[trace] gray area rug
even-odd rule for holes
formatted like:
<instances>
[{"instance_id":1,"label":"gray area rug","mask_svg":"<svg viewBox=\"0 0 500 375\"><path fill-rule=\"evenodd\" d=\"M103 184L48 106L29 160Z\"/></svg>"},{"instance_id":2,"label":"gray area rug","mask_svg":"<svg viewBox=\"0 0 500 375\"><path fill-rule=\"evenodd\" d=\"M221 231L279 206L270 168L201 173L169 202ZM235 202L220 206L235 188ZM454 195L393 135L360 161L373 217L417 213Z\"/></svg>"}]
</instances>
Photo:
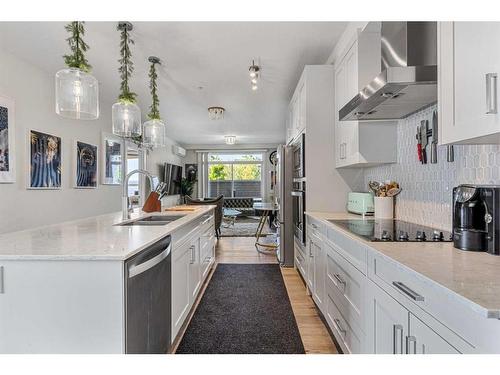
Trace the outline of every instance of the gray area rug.
<instances>
[{"instance_id":1,"label":"gray area rug","mask_svg":"<svg viewBox=\"0 0 500 375\"><path fill-rule=\"evenodd\" d=\"M304 354L305 352L281 273L278 264L219 264L216 269L176 352L180 354Z\"/></svg>"},{"instance_id":2,"label":"gray area rug","mask_svg":"<svg viewBox=\"0 0 500 375\"><path fill-rule=\"evenodd\" d=\"M258 225L260 217L237 217L234 225L235 226L231 225L226 228L227 223L223 222L221 228L221 237L254 237L257 230ZM269 227L268 223L266 223L263 230L262 234L265 235L273 234L273 231Z\"/></svg>"}]
</instances>

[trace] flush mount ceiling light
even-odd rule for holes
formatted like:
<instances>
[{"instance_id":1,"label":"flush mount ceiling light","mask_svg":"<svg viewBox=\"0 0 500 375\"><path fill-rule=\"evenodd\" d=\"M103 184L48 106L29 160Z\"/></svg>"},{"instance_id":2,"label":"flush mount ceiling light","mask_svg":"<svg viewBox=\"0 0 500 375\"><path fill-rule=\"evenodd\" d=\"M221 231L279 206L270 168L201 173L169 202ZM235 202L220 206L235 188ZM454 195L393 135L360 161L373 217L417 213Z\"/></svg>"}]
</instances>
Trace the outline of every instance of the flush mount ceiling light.
<instances>
[{"instance_id":1,"label":"flush mount ceiling light","mask_svg":"<svg viewBox=\"0 0 500 375\"><path fill-rule=\"evenodd\" d=\"M158 147L164 147L166 143L166 128L165 124L161 119L159 111L159 98L157 92L157 78L156 65L161 63L159 58L152 56L147 60L151 63L149 72L151 96L152 96L152 102L148 116L149 120L144 123L143 128L143 135L142 140L145 147L157 148Z\"/></svg>"},{"instance_id":2,"label":"flush mount ceiling light","mask_svg":"<svg viewBox=\"0 0 500 375\"><path fill-rule=\"evenodd\" d=\"M259 66L255 64L254 60L252 60L252 64L249 68L249 74L251 79L250 81L252 90L254 91L258 89L258 87L257 85L259 76L260 68Z\"/></svg>"},{"instance_id":3,"label":"flush mount ceiling light","mask_svg":"<svg viewBox=\"0 0 500 375\"><path fill-rule=\"evenodd\" d=\"M86 120L96 120L99 116L98 80L90 74L91 66L86 59L84 54L89 48L83 39L84 33L84 22L73 21L65 26L66 31L71 35L67 40L72 54L64 55L64 61L68 68L60 70L56 73L55 80L56 103L55 104L56 113L61 116L66 118Z\"/></svg>"},{"instance_id":4,"label":"flush mount ceiling light","mask_svg":"<svg viewBox=\"0 0 500 375\"><path fill-rule=\"evenodd\" d=\"M224 136L224 140L227 145L234 145L236 142L236 136L232 135L227 135L229 136Z\"/></svg>"},{"instance_id":5,"label":"flush mount ceiling light","mask_svg":"<svg viewBox=\"0 0 500 375\"><path fill-rule=\"evenodd\" d=\"M120 65L119 70L121 80L119 100L112 106L112 119L113 133L117 135L139 141L142 133L141 120L141 111L136 102L137 93L130 91L129 85L129 80L133 72L133 64L131 58L132 56L129 45L135 42L130 38L129 33L133 28L131 22L119 22L117 28L120 33L120 57L119 61Z\"/></svg>"},{"instance_id":6,"label":"flush mount ceiling light","mask_svg":"<svg viewBox=\"0 0 500 375\"><path fill-rule=\"evenodd\" d=\"M214 107L209 107L208 110L210 120L220 120L224 118L225 108L217 106L212 106Z\"/></svg>"}]
</instances>

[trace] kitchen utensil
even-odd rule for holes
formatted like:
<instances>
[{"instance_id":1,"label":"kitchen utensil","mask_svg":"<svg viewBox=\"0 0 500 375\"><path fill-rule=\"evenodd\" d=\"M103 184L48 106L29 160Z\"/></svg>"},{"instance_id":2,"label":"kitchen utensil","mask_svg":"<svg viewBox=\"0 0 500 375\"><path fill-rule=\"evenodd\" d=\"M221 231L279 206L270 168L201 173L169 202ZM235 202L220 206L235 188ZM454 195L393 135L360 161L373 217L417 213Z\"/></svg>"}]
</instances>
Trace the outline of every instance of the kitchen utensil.
<instances>
[{"instance_id":1,"label":"kitchen utensil","mask_svg":"<svg viewBox=\"0 0 500 375\"><path fill-rule=\"evenodd\" d=\"M368 183L370 189L371 189L376 195L381 185L379 182L375 181L370 181L369 184Z\"/></svg>"},{"instance_id":2,"label":"kitchen utensil","mask_svg":"<svg viewBox=\"0 0 500 375\"><path fill-rule=\"evenodd\" d=\"M433 165L437 163L437 153L438 133L438 123L437 112L435 111L433 112L432 125L432 132L431 153L431 157L430 161Z\"/></svg>"},{"instance_id":3,"label":"kitchen utensil","mask_svg":"<svg viewBox=\"0 0 500 375\"><path fill-rule=\"evenodd\" d=\"M454 146L452 145L447 145L447 162L454 162Z\"/></svg>"},{"instance_id":4,"label":"kitchen utensil","mask_svg":"<svg viewBox=\"0 0 500 375\"><path fill-rule=\"evenodd\" d=\"M388 198L389 197L393 197L397 195L401 192L402 189L397 187L392 187L394 188L389 189L386 194Z\"/></svg>"},{"instance_id":5,"label":"kitchen utensil","mask_svg":"<svg viewBox=\"0 0 500 375\"><path fill-rule=\"evenodd\" d=\"M427 164L427 153L426 149L428 142L428 120L422 120L421 122L420 131L421 137L422 157L422 162L423 164Z\"/></svg>"},{"instance_id":6,"label":"kitchen utensil","mask_svg":"<svg viewBox=\"0 0 500 375\"><path fill-rule=\"evenodd\" d=\"M417 153L418 159L422 164L422 152L421 131L421 127L419 126L417 126L417 131L416 135L417 143Z\"/></svg>"}]
</instances>

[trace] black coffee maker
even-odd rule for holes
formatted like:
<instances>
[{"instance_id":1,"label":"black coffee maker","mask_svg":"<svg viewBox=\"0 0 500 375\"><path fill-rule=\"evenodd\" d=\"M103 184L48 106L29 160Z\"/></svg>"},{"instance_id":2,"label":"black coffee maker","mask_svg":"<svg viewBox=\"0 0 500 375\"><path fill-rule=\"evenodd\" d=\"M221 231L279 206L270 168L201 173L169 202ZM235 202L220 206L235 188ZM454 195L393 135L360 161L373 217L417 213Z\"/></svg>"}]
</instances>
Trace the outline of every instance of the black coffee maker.
<instances>
[{"instance_id":1,"label":"black coffee maker","mask_svg":"<svg viewBox=\"0 0 500 375\"><path fill-rule=\"evenodd\" d=\"M482 251L497 255L500 255L500 237L499 233L500 219L500 186L461 185L453 189L453 241L455 247L463 250L474 251Z\"/></svg>"}]
</instances>

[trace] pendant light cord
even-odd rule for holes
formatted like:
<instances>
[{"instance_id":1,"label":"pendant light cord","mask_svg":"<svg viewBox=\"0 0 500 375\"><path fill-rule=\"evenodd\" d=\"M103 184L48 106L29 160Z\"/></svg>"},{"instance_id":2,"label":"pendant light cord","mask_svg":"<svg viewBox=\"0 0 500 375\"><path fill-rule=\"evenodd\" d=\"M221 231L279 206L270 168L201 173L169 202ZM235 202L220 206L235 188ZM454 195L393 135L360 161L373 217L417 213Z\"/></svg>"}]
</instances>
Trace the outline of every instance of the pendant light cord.
<instances>
[{"instance_id":1,"label":"pendant light cord","mask_svg":"<svg viewBox=\"0 0 500 375\"><path fill-rule=\"evenodd\" d=\"M159 99L157 91L157 80L158 76L156 70L156 64L161 64L159 59L155 57L150 57L149 60L151 63L149 73L150 83L149 87L150 87L152 99L152 103L150 107L150 111L148 115L149 119L154 120L160 120L159 104Z\"/></svg>"},{"instance_id":2,"label":"pendant light cord","mask_svg":"<svg viewBox=\"0 0 500 375\"><path fill-rule=\"evenodd\" d=\"M89 47L83 39L85 32L84 26L84 22L77 21L73 21L65 26L65 30L71 35L66 40L70 46L71 54L67 54L63 56L66 65L71 68L79 69L85 72L90 72L91 66L88 62L84 53L88 51Z\"/></svg>"}]
</instances>

